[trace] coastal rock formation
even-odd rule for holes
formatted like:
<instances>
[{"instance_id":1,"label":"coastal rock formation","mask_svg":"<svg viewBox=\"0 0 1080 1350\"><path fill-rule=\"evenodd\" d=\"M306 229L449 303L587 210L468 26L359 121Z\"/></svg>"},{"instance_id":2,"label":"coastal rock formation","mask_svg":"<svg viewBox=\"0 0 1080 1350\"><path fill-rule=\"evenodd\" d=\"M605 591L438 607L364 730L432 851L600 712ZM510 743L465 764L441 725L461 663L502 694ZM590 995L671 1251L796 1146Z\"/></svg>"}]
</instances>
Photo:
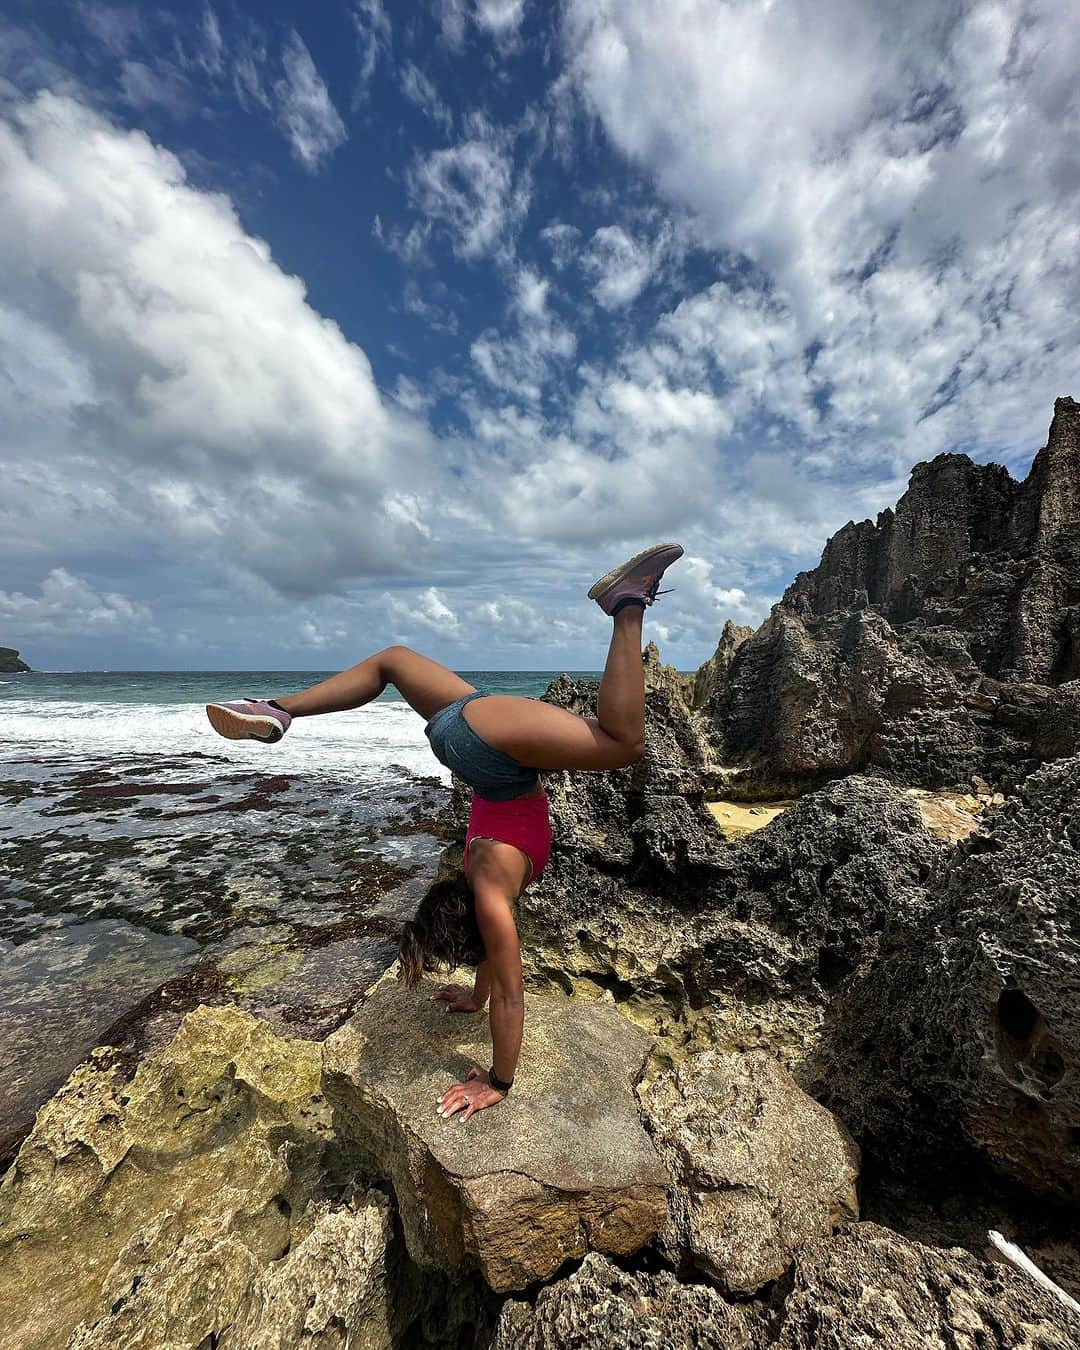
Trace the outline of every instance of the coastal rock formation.
<instances>
[{"instance_id":1,"label":"coastal rock formation","mask_svg":"<svg viewBox=\"0 0 1080 1350\"><path fill-rule=\"evenodd\" d=\"M143 1061L134 1074L119 1054L104 1050L77 1069L63 1089L45 1105L0 1188L0 1345L6 1350L48 1350L52 1347L215 1345L240 1350L255 1346L344 1346L344 1329L353 1328L349 1345L388 1346L411 1311L413 1295L385 1197L352 1185L355 1170L332 1137L329 1111L321 1095L321 1048L309 1042L278 1038L259 1020L230 1007L193 1011L162 1055Z\"/></svg>"},{"instance_id":2,"label":"coastal rock formation","mask_svg":"<svg viewBox=\"0 0 1080 1350\"><path fill-rule=\"evenodd\" d=\"M871 1223L858 1223L807 1244L796 1255L792 1272L776 1284L769 1305L757 1301L729 1303L707 1286L678 1282L666 1273L628 1272L591 1253L575 1273L540 1290L533 1304L510 1299L502 1308L491 1350L598 1350L625 1345L634 1350L767 1350L871 1350L876 1347L891 1350L1073 1350L1080 1336L1080 1317L1011 1266L977 1258L963 1250L925 1247Z\"/></svg>"},{"instance_id":3,"label":"coastal rock formation","mask_svg":"<svg viewBox=\"0 0 1080 1350\"><path fill-rule=\"evenodd\" d=\"M20 659L18 650L0 646L0 674L31 672L31 667Z\"/></svg>"},{"instance_id":4,"label":"coastal rock formation","mask_svg":"<svg viewBox=\"0 0 1080 1350\"><path fill-rule=\"evenodd\" d=\"M953 1157L958 1142L965 1141L1000 1170L1039 1191L1080 1198L1080 756L1042 768L1026 780L1017 794L986 816L980 830L943 855L927 881L924 905L900 907L890 919L880 952L838 1006L816 1070L816 1092L881 1153L915 1159Z\"/></svg>"},{"instance_id":5,"label":"coastal rock formation","mask_svg":"<svg viewBox=\"0 0 1080 1350\"><path fill-rule=\"evenodd\" d=\"M1047 444L1036 456L1026 480L1017 484L1001 466L976 464L963 455L945 453L915 467L905 496L873 522L849 523L827 542L818 568L799 574L758 632L738 643L731 632L694 683L693 705L708 710L718 759L729 771L731 788L752 796L786 795L854 770L876 765L901 781L932 787L966 785L974 773L1009 786L1046 758L1077 752L1080 738L1080 403L1058 398Z\"/></svg>"},{"instance_id":6,"label":"coastal rock formation","mask_svg":"<svg viewBox=\"0 0 1080 1350\"><path fill-rule=\"evenodd\" d=\"M762 1051L741 1055L705 1051L641 1088L640 1096L650 1133L676 1181L669 1199L669 1220L660 1235L660 1248L679 1270L691 1266L729 1293L753 1293L785 1272L798 1248L858 1215L858 1151L844 1127L826 1110L801 1091L786 1070Z\"/></svg>"},{"instance_id":7,"label":"coastal rock formation","mask_svg":"<svg viewBox=\"0 0 1080 1350\"><path fill-rule=\"evenodd\" d=\"M960 1346L991 1350L1069 1350L1080 1342L1080 1318L1028 1277L1005 1264L979 1259L964 1250L930 1248L871 1223L852 1224L833 1237L814 1240L796 1253L793 1271L777 1288L777 1324L769 1343L779 1350L846 1350L850 1347L886 1347L890 1350L951 1350Z\"/></svg>"},{"instance_id":8,"label":"coastal rock formation","mask_svg":"<svg viewBox=\"0 0 1080 1350\"><path fill-rule=\"evenodd\" d=\"M693 675L683 677L686 700L691 708L715 715L727 690L732 666L739 647L753 635L754 630L747 626L736 625L730 620L726 620L714 654Z\"/></svg>"},{"instance_id":9,"label":"coastal rock formation","mask_svg":"<svg viewBox=\"0 0 1080 1350\"><path fill-rule=\"evenodd\" d=\"M374 1174L388 1177L393 1186L410 1256L418 1265L455 1271L477 1267L493 1290L509 1291L549 1277L566 1261L594 1250L612 1254L633 1253L647 1242L665 1219L668 1175L641 1125L632 1088L649 1048L647 1038L611 1008L579 1006L564 999L529 997L528 1036L510 1097L497 1108L479 1113L464 1126L435 1114L437 1095L473 1067L490 1063L487 1018L446 1013L446 1005L431 1000L432 985L414 991L387 980L372 992L357 1014L325 1043L325 1091L334 1108L336 1131L365 1155Z\"/></svg>"},{"instance_id":10,"label":"coastal rock formation","mask_svg":"<svg viewBox=\"0 0 1080 1350\"><path fill-rule=\"evenodd\" d=\"M709 753L698 724L670 693L656 688L648 693L646 758L630 768L603 775L546 775L553 813L555 848L547 871L519 903L519 926L529 987L617 999L627 1014L664 1040L663 1051L675 1057L693 1048L768 1049L789 1064L800 1059L817 1034L825 1009L859 964L874 952L887 914L895 910L944 845L924 827L916 801L884 780L852 777L807 796L762 830L729 844L705 805ZM594 707L595 686L561 677L546 696L561 706L586 712Z\"/></svg>"},{"instance_id":11,"label":"coastal rock formation","mask_svg":"<svg viewBox=\"0 0 1080 1350\"><path fill-rule=\"evenodd\" d=\"M631 1350L683 1350L691 1346L699 1350L765 1350L766 1318L759 1307L730 1304L709 1286L679 1283L669 1272L627 1272L597 1253L589 1253L574 1274L540 1289L534 1304L510 1299L503 1305L490 1350L606 1350L610 1346Z\"/></svg>"}]
</instances>

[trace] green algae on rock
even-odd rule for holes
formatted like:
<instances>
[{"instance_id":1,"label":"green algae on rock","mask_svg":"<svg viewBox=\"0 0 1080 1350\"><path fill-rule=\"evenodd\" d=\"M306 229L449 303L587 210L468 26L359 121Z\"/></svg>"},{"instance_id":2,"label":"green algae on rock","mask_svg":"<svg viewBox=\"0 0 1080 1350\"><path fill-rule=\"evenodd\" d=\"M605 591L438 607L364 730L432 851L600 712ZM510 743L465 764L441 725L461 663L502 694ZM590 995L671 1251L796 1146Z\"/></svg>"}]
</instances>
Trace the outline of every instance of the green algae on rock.
<instances>
[{"instance_id":1,"label":"green algae on rock","mask_svg":"<svg viewBox=\"0 0 1080 1350\"><path fill-rule=\"evenodd\" d=\"M321 1047L277 1036L260 1020L228 1006L189 1013L167 1050L130 1071L123 1057L106 1049L95 1054L44 1107L0 1188L0 1304L9 1310L0 1337L2 1350L47 1350L67 1346L201 1344L211 1335L222 1348L296 1344L273 1329L303 1321L312 1345L345 1345L337 1334L321 1340L314 1333L366 1310L370 1336L351 1345L390 1346L399 1323L410 1315L408 1281L391 1277L405 1254L393 1245L386 1201L351 1184L357 1171L335 1140L321 1086ZM295 1308L290 1291L302 1285L306 1292Z\"/></svg>"}]
</instances>

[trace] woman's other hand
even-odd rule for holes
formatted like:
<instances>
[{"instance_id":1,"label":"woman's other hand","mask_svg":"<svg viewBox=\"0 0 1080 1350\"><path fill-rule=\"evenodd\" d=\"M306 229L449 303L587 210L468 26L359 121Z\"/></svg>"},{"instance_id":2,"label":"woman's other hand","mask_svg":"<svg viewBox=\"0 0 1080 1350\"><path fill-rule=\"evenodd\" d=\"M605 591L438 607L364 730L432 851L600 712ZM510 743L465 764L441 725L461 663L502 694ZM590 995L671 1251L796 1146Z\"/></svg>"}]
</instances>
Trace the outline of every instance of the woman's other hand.
<instances>
[{"instance_id":1,"label":"woman's other hand","mask_svg":"<svg viewBox=\"0 0 1080 1350\"><path fill-rule=\"evenodd\" d=\"M472 1068L465 1082L456 1084L438 1097L437 1113L447 1120L460 1110L458 1121L463 1124L473 1113L501 1102L507 1095L491 1086L487 1072L479 1068Z\"/></svg>"},{"instance_id":2,"label":"woman's other hand","mask_svg":"<svg viewBox=\"0 0 1080 1350\"><path fill-rule=\"evenodd\" d=\"M456 1012L477 1012L483 1006L477 1002L472 992L460 986L452 984L444 984L431 996L433 1000L445 1000L447 1005L447 1011Z\"/></svg>"}]
</instances>

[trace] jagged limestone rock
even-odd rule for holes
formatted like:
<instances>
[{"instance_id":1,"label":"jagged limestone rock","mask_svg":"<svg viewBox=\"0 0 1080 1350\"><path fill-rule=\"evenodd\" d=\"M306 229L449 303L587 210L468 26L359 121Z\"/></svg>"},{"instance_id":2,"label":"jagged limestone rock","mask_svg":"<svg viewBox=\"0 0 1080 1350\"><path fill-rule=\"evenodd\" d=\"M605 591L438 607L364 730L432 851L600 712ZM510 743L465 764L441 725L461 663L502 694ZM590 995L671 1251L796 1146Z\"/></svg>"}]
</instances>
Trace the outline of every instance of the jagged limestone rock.
<instances>
[{"instance_id":1,"label":"jagged limestone rock","mask_svg":"<svg viewBox=\"0 0 1080 1350\"><path fill-rule=\"evenodd\" d=\"M490 1350L674 1350L765 1350L767 1319L761 1307L732 1305L709 1286L678 1282L669 1272L625 1271L596 1252L588 1254L574 1274L541 1289L532 1303L510 1299L503 1305Z\"/></svg>"},{"instance_id":2,"label":"jagged limestone rock","mask_svg":"<svg viewBox=\"0 0 1080 1350\"><path fill-rule=\"evenodd\" d=\"M814 1240L796 1252L793 1273L779 1284L775 1297L777 1323L769 1343L779 1350L853 1350L857 1347L886 1347L891 1350L1074 1350L1080 1342L1080 1319L1028 1277L1005 1265L977 1258L962 1249L926 1247L872 1223L853 1224L831 1237Z\"/></svg>"},{"instance_id":3,"label":"jagged limestone rock","mask_svg":"<svg viewBox=\"0 0 1080 1350\"><path fill-rule=\"evenodd\" d=\"M162 1055L143 1061L134 1073L117 1052L96 1053L43 1108L0 1188L0 1303L7 1311L0 1332L2 1350L50 1350L54 1347L200 1345L213 1334L222 1346L388 1345L405 1314L406 1284L390 1277L404 1253L385 1244L390 1235L385 1202L361 1193L331 1205L325 1193L329 1170L355 1174L353 1162L339 1158L321 1088L321 1048L314 1043L278 1037L260 1020L231 1007L200 1008L189 1014ZM361 1291L371 1311L372 1339L337 1339L345 1262L345 1282ZM303 1337L286 1339L288 1288L304 1284ZM326 1337L318 1328L324 1309Z\"/></svg>"},{"instance_id":4,"label":"jagged limestone rock","mask_svg":"<svg viewBox=\"0 0 1080 1350\"><path fill-rule=\"evenodd\" d=\"M807 796L759 832L729 844L706 806L707 750L694 720L662 689L649 691L645 759L629 768L603 774L549 774L544 777L552 806L554 849L547 871L519 901L518 925L529 987L615 998L626 1014L663 1040L672 1056L695 1048L770 1049L788 1064L798 1061L815 1040L826 1009L859 964L873 954L887 915L945 845L925 829L915 800L882 779L850 778ZM595 685L561 678L547 691L549 700L579 713L595 707Z\"/></svg>"},{"instance_id":5,"label":"jagged limestone rock","mask_svg":"<svg viewBox=\"0 0 1080 1350\"><path fill-rule=\"evenodd\" d=\"M873 522L849 523L827 542L818 568L799 574L758 631L699 673L709 696L692 696L694 707L708 706L718 761L731 768L739 791L759 796L784 796L812 787L826 778L873 765L910 785L965 786L973 774L1014 785L1043 759L1077 752L1080 744L1080 403L1057 399L1047 443L1020 484L1000 466L975 464L964 455L944 454L915 466L905 496Z\"/></svg>"},{"instance_id":6,"label":"jagged limestone rock","mask_svg":"<svg viewBox=\"0 0 1080 1350\"><path fill-rule=\"evenodd\" d=\"M684 687L683 678L675 668L663 663L659 649L655 643L650 641L646 646L643 653L643 666L646 688L662 690L679 703L684 703Z\"/></svg>"},{"instance_id":7,"label":"jagged limestone rock","mask_svg":"<svg viewBox=\"0 0 1080 1350\"><path fill-rule=\"evenodd\" d=\"M812 1073L813 1090L879 1153L921 1168L929 1155L947 1163L960 1145L972 1146L998 1169L1038 1191L1080 1198L1080 756L1045 767L1029 777L1016 795L983 817L981 829L944 854L927 881L921 905L900 905L890 918L880 951L837 1005Z\"/></svg>"},{"instance_id":8,"label":"jagged limestone rock","mask_svg":"<svg viewBox=\"0 0 1080 1350\"><path fill-rule=\"evenodd\" d=\"M609 1007L527 996L525 1041L512 1092L505 1102L476 1114L465 1126L435 1114L437 1096L473 1066L491 1063L487 1015L446 1014L445 1005L431 1000L432 983L413 989L388 981L375 988L357 1014L325 1043L325 1080L339 1134L364 1152L374 1169L392 1182L410 1255L420 1265L453 1271L477 1267L493 1290L508 1291L551 1276L563 1263L592 1249L615 1254L633 1253L651 1238L665 1217L668 1176L640 1122L632 1087L648 1052L648 1039Z\"/></svg>"},{"instance_id":9,"label":"jagged limestone rock","mask_svg":"<svg viewBox=\"0 0 1080 1350\"><path fill-rule=\"evenodd\" d=\"M858 1216L859 1153L847 1131L831 1113L803 1093L785 1069L765 1053L726 1054L706 1050L640 1088L639 1093L648 1128L673 1177L669 1220L658 1238L664 1255L679 1269L692 1267L730 1293L753 1293L786 1270L799 1246Z\"/></svg>"},{"instance_id":10,"label":"jagged limestone rock","mask_svg":"<svg viewBox=\"0 0 1080 1350\"><path fill-rule=\"evenodd\" d=\"M738 649L755 632L752 628L735 624L727 619L713 655L692 675L683 676L683 691L690 708L714 713L727 689L731 667Z\"/></svg>"},{"instance_id":11,"label":"jagged limestone rock","mask_svg":"<svg viewBox=\"0 0 1080 1350\"><path fill-rule=\"evenodd\" d=\"M314 1206L303 1227L307 1228L282 1257L267 1264L260 1262L242 1239L234 1235L184 1234L176 1216L168 1215L159 1230L129 1242L110 1274L107 1291L114 1300L109 1314L90 1325L81 1324L67 1344L67 1350L102 1350L121 1345L127 1350L161 1350L162 1346L198 1347L213 1337L218 1350L291 1350L292 1346L334 1350L388 1350L397 1343L397 1324L388 1307L388 1285L395 1276L393 1223L389 1200L376 1192L361 1193L352 1204Z\"/></svg>"},{"instance_id":12,"label":"jagged limestone rock","mask_svg":"<svg viewBox=\"0 0 1080 1350\"><path fill-rule=\"evenodd\" d=\"M927 1247L872 1223L852 1223L834 1235L811 1240L796 1253L790 1273L775 1284L769 1305L756 1301L729 1302L710 1286L679 1282L667 1272L627 1271L592 1253L574 1273L539 1290L533 1302L507 1300L498 1322L491 1350L608 1350L616 1345L636 1350L767 1350L1044 1350L1073 1350L1080 1341L1080 1320L1053 1296L1010 1266L975 1257L963 1249Z\"/></svg>"}]
</instances>

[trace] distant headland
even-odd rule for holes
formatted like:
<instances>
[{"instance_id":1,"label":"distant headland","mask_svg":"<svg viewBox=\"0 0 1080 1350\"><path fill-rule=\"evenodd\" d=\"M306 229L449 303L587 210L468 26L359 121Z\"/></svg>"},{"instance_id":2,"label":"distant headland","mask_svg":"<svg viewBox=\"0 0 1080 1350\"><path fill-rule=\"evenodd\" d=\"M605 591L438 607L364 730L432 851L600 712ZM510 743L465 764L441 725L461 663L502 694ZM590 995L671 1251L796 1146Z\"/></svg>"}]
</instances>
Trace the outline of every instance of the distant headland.
<instances>
[{"instance_id":1,"label":"distant headland","mask_svg":"<svg viewBox=\"0 0 1080 1350\"><path fill-rule=\"evenodd\" d=\"M12 673L31 672L31 667L21 660L18 650L0 646L0 673L6 674Z\"/></svg>"}]
</instances>

